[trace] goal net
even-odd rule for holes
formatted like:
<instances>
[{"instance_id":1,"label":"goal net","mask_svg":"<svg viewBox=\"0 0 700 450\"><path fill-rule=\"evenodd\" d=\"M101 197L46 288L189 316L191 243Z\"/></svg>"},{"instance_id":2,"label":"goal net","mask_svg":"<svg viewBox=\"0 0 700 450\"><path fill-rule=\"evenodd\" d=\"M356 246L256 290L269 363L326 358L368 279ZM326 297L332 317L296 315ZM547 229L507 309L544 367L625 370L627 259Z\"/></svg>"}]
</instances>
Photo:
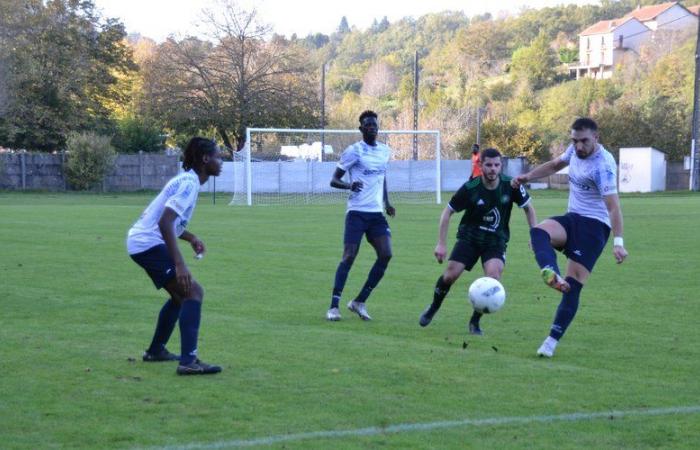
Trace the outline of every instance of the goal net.
<instances>
[{"instance_id":1,"label":"goal net","mask_svg":"<svg viewBox=\"0 0 700 450\"><path fill-rule=\"evenodd\" d=\"M348 191L332 188L330 182L341 154L349 145L362 139L360 130L278 129L248 128L245 147L234 155L233 163L225 163L224 172L220 178L219 186L227 186L222 190L233 190L231 205L288 205L342 203L347 200ZM391 202L430 203L441 203L440 182L440 132L435 130L404 131L398 130L379 131L378 141L385 143L393 150L386 175L387 186Z\"/></svg>"}]
</instances>

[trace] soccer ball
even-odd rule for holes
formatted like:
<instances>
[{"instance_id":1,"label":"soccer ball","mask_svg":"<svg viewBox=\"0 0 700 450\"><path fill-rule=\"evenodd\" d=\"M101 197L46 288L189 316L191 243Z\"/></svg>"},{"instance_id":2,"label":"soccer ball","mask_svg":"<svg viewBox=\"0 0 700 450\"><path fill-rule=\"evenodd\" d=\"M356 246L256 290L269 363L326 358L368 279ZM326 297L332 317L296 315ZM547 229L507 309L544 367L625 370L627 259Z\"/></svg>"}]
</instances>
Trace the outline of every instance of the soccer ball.
<instances>
[{"instance_id":1,"label":"soccer ball","mask_svg":"<svg viewBox=\"0 0 700 450\"><path fill-rule=\"evenodd\" d=\"M484 313L493 313L501 309L504 304L506 296L504 286L497 280L490 277L483 277L474 281L470 286L468 292L469 299L473 307L477 312Z\"/></svg>"}]
</instances>

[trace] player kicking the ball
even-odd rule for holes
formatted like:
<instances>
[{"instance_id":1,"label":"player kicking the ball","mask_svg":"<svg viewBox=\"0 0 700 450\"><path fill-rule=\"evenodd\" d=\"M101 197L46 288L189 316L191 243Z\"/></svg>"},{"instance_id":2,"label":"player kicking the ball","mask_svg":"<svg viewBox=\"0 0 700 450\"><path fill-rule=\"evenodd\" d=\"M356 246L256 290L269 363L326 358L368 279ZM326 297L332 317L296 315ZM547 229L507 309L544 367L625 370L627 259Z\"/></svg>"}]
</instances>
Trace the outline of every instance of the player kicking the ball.
<instances>
[{"instance_id":1,"label":"player kicking the ball","mask_svg":"<svg viewBox=\"0 0 700 450\"><path fill-rule=\"evenodd\" d=\"M451 216L456 212L465 211L459 226L456 242L450 255L447 267L436 283L432 302L420 316L419 324L423 327L429 325L442 304L450 288L465 270L471 270L480 257L484 274L499 281L505 264L506 246L510 236L509 223L513 202L522 208L529 226L533 227L537 221L535 211L531 204L531 198L522 186L515 188L510 185L511 178L501 174L502 166L502 156L498 150L490 148L482 151L480 156L481 176L471 179L457 191L441 214L439 225L439 237L434 253L438 263L442 263L446 255L446 239ZM480 320L482 314L475 310L469 322L469 330L471 334L481 335Z\"/></svg>"},{"instance_id":2,"label":"player kicking the ball","mask_svg":"<svg viewBox=\"0 0 700 450\"><path fill-rule=\"evenodd\" d=\"M335 188L350 190L345 221L344 248L342 259L337 268L330 306L326 314L327 321L340 321L339 302L350 270L357 255L364 235L375 250L377 258L368 275L367 280L357 297L347 304L349 310L355 313L363 320L372 320L364 304L383 276L392 256L390 228L382 211L393 217L396 211L389 202L385 176L392 149L376 140L379 129L377 114L372 111L365 111L359 116L360 128L363 139L347 148L343 153L331 180L330 185ZM347 171L350 175L350 182L345 182L341 179Z\"/></svg>"},{"instance_id":3,"label":"player kicking the ball","mask_svg":"<svg viewBox=\"0 0 700 450\"><path fill-rule=\"evenodd\" d=\"M206 364L197 358L197 344L203 296L203 289L193 278L178 247L177 238L187 241L197 255L203 255L206 250L204 242L185 229L193 214L200 187L212 176L218 176L222 168L222 160L216 143L208 139L196 137L190 140L184 152L182 166L185 171L170 180L155 199L151 202L127 234L127 250L132 259L143 268L152 280L157 289L164 288L170 296L161 309L151 344L142 357L144 361L149 362L180 360L176 371L178 375L212 374L222 371L220 366ZM179 357L166 350L166 345L178 320L181 334L181 353Z\"/></svg>"},{"instance_id":4,"label":"player kicking the ball","mask_svg":"<svg viewBox=\"0 0 700 450\"><path fill-rule=\"evenodd\" d=\"M563 293L549 334L537 351L538 356L552 357L558 343L574 318L578 308L580 293L596 262L606 245L611 229L614 237L613 254L618 264L623 262L628 255L623 243L623 220L617 190L616 164L612 155L598 143L598 126L591 118L578 118L571 126L571 144L562 155L512 180L512 186L517 187L532 180L549 176L569 165L569 193L568 210L565 215L548 218L530 230L532 247L545 284ZM554 249L562 250L568 260L565 278L561 278Z\"/></svg>"}]
</instances>

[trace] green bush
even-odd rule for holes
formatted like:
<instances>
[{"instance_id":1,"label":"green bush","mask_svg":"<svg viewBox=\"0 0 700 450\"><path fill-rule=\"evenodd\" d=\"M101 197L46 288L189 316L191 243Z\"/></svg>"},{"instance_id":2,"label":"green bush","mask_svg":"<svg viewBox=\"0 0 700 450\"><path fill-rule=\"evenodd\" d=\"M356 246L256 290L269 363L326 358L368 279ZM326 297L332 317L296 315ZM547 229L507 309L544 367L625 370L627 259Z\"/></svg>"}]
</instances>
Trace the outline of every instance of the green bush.
<instances>
[{"instance_id":1,"label":"green bush","mask_svg":"<svg viewBox=\"0 0 700 450\"><path fill-rule=\"evenodd\" d=\"M136 153L140 151L151 153L162 151L164 148L163 132L161 128L147 120L143 120L135 117L127 117L117 121L117 130L115 135L112 140L113 145L119 153Z\"/></svg>"},{"instance_id":2,"label":"green bush","mask_svg":"<svg viewBox=\"0 0 700 450\"><path fill-rule=\"evenodd\" d=\"M116 153L110 142L110 137L88 132L86 133L71 133L67 138L66 148L68 156L65 168L65 176L69 184L76 190L88 190L98 185L112 168L116 157Z\"/></svg>"}]
</instances>

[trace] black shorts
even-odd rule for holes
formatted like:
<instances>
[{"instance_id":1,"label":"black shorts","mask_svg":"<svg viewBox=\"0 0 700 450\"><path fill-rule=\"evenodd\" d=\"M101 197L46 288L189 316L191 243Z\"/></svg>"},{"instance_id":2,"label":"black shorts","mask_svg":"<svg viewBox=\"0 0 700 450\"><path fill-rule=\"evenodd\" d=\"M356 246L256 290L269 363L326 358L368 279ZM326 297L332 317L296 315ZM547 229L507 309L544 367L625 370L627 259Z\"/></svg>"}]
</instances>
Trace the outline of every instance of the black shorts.
<instances>
[{"instance_id":1,"label":"black shorts","mask_svg":"<svg viewBox=\"0 0 700 450\"><path fill-rule=\"evenodd\" d=\"M129 255L137 264L143 268L152 280L156 288L160 289L166 285L170 280L176 277L175 264L165 244L160 244L140 253Z\"/></svg>"},{"instance_id":2,"label":"black shorts","mask_svg":"<svg viewBox=\"0 0 700 450\"><path fill-rule=\"evenodd\" d=\"M610 233L610 227L601 221L574 213L568 213L562 216L557 216L550 218L561 224L566 231L567 239L565 246L559 249L570 259L579 263L591 273L595 264L605 247Z\"/></svg>"},{"instance_id":3,"label":"black shorts","mask_svg":"<svg viewBox=\"0 0 700 450\"><path fill-rule=\"evenodd\" d=\"M384 215L380 212L370 212L348 211L345 221L344 244L359 244L364 234L369 241L376 237L386 235L391 237L391 231Z\"/></svg>"},{"instance_id":4,"label":"black shorts","mask_svg":"<svg viewBox=\"0 0 700 450\"><path fill-rule=\"evenodd\" d=\"M450 261L455 261L465 265L465 270L470 271L475 265L479 258L481 258L482 265L487 261L494 258L499 259L505 264L506 256L506 244L503 242L496 242L485 244L477 244L465 239L457 239L449 258Z\"/></svg>"}]
</instances>

